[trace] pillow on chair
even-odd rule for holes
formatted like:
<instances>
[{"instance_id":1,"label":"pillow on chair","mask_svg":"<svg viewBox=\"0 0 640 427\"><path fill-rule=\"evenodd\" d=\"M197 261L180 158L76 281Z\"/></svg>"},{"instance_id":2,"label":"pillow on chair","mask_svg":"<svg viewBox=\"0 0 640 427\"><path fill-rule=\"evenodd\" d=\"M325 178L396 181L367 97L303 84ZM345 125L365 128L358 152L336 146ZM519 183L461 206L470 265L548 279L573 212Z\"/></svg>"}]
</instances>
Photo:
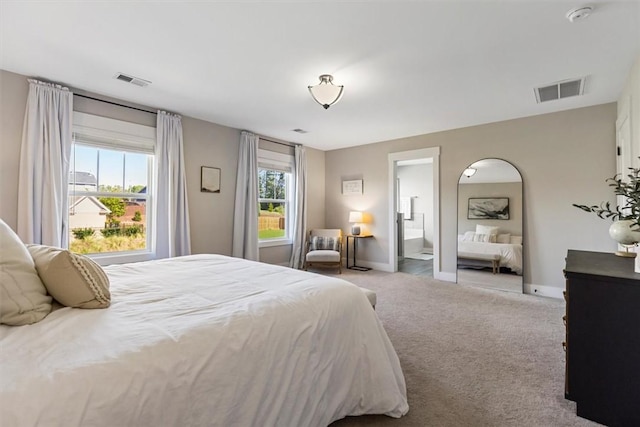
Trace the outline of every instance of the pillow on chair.
<instances>
[{"instance_id":1,"label":"pillow on chair","mask_svg":"<svg viewBox=\"0 0 640 427\"><path fill-rule=\"evenodd\" d=\"M309 247L309 251L320 250L327 250L340 251L340 242L341 244L340 238L332 237L316 236L312 236Z\"/></svg>"}]
</instances>

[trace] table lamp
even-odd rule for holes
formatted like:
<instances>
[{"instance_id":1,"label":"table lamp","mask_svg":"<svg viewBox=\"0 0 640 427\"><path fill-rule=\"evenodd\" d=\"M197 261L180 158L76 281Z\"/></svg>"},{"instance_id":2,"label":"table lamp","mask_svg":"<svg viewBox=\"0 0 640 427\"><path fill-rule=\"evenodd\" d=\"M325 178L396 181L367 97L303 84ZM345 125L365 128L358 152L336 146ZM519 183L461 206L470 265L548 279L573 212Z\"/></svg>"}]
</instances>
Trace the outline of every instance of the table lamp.
<instances>
[{"instance_id":1,"label":"table lamp","mask_svg":"<svg viewBox=\"0 0 640 427\"><path fill-rule=\"evenodd\" d=\"M363 222L363 217L362 212L355 211L351 211L349 215L349 222L353 224L351 228L351 234L354 235L359 235L361 231L359 226L358 224Z\"/></svg>"}]
</instances>

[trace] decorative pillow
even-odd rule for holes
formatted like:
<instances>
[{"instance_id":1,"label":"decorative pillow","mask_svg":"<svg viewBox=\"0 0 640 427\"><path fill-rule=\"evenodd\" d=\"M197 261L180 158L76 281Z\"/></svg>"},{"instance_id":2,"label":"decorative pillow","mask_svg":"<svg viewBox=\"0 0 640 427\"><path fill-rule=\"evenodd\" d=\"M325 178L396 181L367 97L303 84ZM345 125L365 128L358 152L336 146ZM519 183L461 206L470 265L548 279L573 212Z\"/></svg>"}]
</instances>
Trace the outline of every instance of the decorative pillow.
<instances>
[{"instance_id":1,"label":"decorative pillow","mask_svg":"<svg viewBox=\"0 0 640 427\"><path fill-rule=\"evenodd\" d=\"M78 254L72 253L67 250L43 245L28 245L28 249L32 256L39 275L46 288L56 301L68 307L92 309L109 307L110 303L109 281L107 276L100 266L88 257Z\"/></svg>"},{"instance_id":2,"label":"decorative pillow","mask_svg":"<svg viewBox=\"0 0 640 427\"><path fill-rule=\"evenodd\" d=\"M499 227L497 226L487 226L478 224L477 223L475 233L480 234L497 235Z\"/></svg>"},{"instance_id":3,"label":"decorative pillow","mask_svg":"<svg viewBox=\"0 0 640 427\"><path fill-rule=\"evenodd\" d=\"M496 235L482 234L475 233L473 240L475 242L479 242L492 243L495 241L492 241L495 236Z\"/></svg>"},{"instance_id":4,"label":"decorative pillow","mask_svg":"<svg viewBox=\"0 0 640 427\"><path fill-rule=\"evenodd\" d=\"M501 243L506 244L510 243L511 235L510 233L505 233L507 234L498 234L497 236L496 243Z\"/></svg>"},{"instance_id":5,"label":"decorative pillow","mask_svg":"<svg viewBox=\"0 0 640 427\"><path fill-rule=\"evenodd\" d=\"M328 250L339 251L340 247L341 239L338 237L313 236L311 239L309 249L310 251L317 250Z\"/></svg>"},{"instance_id":6,"label":"decorative pillow","mask_svg":"<svg viewBox=\"0 0 640 427\"><path fill-rule=\"evenodd\" d=\"M475 235L476 233L472 231L467 231L462 238L462 241L474 241Z\"/></svg>"},{"instance_id":7,"label":"decorative pillow","mask_svg":"<svg viewBox=\"0 0 640 427\"><path fill-rule=\"evenodd\" d=\"M522 236L511 236L510 241L511 244L522 245Z\"/></svg>"},{"instance_id":8,"label":"decorative pillow","mask_svg":"<svg viewBox=\"0 0 640 427\"><path fill-rule=\"evenodd\" d=\"M39 277L29 252L20 239L6 223L0 219L0 323L15 326L25 325L35 323L41 320L52 311L51 297L47 295L47 290Z\"/></svg>"}]
</instances>

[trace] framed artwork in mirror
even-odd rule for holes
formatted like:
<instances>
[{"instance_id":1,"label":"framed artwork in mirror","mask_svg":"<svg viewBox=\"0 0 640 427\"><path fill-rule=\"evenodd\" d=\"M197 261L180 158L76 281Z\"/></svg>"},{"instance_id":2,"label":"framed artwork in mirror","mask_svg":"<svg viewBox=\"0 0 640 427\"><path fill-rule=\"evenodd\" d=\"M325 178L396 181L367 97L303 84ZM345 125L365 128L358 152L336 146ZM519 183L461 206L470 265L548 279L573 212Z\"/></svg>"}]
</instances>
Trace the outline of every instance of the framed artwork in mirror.
<instances>
[{"instance_id":1,"label":"framed artwork in mirror","mask_svg":"<svg viewBox=\"0 0 640 427\"><path fill-rule=\"evenodd\" d=\"M203 166L201 168L201 192L214 193L220 193L220 177L221 171L219 168Z\"/></svg>"},{"instance_id":2,"label":"framed artwork in mirror","mask_svg":"<svg viewBox=\"0 0 640 427\"><path fill-rule=\"evenodd\" d=\"M469 198L468 203L468 219L486 219L509 220L509 198L503 197L505 198Z\"/></svg>"}]
</instances>

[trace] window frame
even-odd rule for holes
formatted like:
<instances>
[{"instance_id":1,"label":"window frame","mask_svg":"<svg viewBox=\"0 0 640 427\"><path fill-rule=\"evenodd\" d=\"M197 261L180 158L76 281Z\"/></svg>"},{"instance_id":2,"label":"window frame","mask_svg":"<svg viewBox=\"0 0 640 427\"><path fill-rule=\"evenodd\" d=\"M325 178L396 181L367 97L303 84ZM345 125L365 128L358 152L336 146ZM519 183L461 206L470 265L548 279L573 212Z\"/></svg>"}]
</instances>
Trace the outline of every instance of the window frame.
<instances>
[{"instance_id":1,"label":"window frame","mask_svg":"<svg viewBox=\"0 0 640 427\"><path fill-rule=\"evenodd\" d=\"M121 152L143 154L147 155L147 192L143 197L146 201L146 248L138 250L86 254L100 265L145 261L155 259L155 224L156 210L155 183L156 179L155 158L156 127L137 124L79 112L73 112L73 127L72 150L77 145ZM102 197L106 196L122 198L130 198L133 193L114 193L99 191L89 191L78 194L97 197ZM75 190L69 189L69 196L76 195Z\"/></svg>"},{"instance_id":2,"label":"window frame","mask_svg":"<svg viewBox=\"0 0 640 427\"><path fill-rule=\"evenodd\" d=\"M258 248L290 245L293 243L292 232L292 220L294 212L293 207L293 197L292 192L294 185L294 159L293 155L285 154L262 149L258 149L258 174L261 169L266 170L273 170L281 172L285 172L285 197L284 201L285 205L285 237L280 238L262 239L258 238ZM264 199L259 197L259 189L258 191L258 203L267 203L272 202L279 203L283 203L283 199Z\"/></svg>"}]
</instances>

